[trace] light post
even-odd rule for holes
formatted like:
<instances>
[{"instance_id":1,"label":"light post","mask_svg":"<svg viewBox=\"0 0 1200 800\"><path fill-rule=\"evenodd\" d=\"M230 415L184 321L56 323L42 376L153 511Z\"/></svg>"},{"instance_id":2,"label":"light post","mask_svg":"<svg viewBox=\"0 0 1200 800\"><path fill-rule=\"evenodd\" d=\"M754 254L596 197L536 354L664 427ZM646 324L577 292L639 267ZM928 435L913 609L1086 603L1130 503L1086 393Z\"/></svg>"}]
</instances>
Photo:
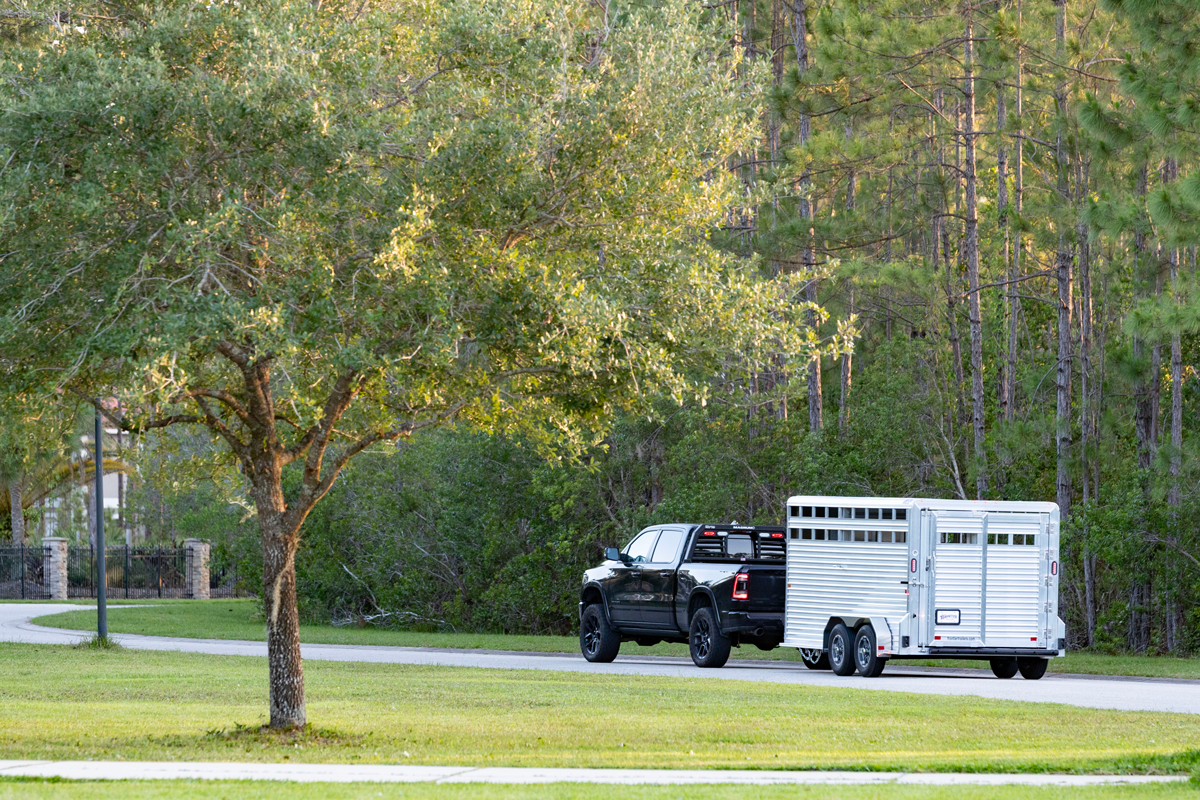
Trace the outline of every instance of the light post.
<instances>
[{"instance_id":1,"label":"light post","mask_svg":"<svg viewBox=\"0 0 1200 800\"><path fill-rule=\"evenodd\" d=\"M97 584L98 636L102 639L107 639L106 598L106 573L104 527L103 447L102 442L103 429L98 400L95 421L94 459L95 471L96 533L97 555L96 553Z\"/></svg>"}]
</instances>

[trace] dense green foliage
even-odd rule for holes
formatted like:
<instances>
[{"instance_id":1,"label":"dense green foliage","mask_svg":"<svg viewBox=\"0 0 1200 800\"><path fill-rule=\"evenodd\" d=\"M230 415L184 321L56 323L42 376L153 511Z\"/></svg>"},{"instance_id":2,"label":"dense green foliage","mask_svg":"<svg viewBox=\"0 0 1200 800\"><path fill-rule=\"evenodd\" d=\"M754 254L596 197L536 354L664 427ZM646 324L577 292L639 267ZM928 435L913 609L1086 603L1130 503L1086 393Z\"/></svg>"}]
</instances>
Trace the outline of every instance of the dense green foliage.
<instances>
[{"instance_id":1,"label":"dense green foliage","mask_svg":"<svg viewBox=\"0 0 1200 800\"><path fill-rule=\"evenodd\" d=\"M778 521L786 495L802 492L1056 500L1064 510L1063 605L1072 646L1184 653L1200 647L1200 465L1196 453L1200 203L1199 18L1186 0L742 0L729 4L368 3L359 9L280 2L277 14L229 5L160 7L80 33L14 35L0 124L1 284L0 354L7 388L113 392L144 420L167 411L208 427L230 451L196 450L198 461L242 470L181 480L176 444L144 438L138 515L159 532L202 528L251 563L253 526L306 521L298 552L299 593L310 616L446 629L568 632L578 571L649 521ZM270 378L241 385L234 356L251 353ZM263 385L275 394L271 413L251 420L241 412ZM256 457L277 452L269 481ZM357 446L363 460L332 479ZM288 501L263 505L268 483ZM321 416L334 400L337 435Z\"/></svg>"}]
</instances>

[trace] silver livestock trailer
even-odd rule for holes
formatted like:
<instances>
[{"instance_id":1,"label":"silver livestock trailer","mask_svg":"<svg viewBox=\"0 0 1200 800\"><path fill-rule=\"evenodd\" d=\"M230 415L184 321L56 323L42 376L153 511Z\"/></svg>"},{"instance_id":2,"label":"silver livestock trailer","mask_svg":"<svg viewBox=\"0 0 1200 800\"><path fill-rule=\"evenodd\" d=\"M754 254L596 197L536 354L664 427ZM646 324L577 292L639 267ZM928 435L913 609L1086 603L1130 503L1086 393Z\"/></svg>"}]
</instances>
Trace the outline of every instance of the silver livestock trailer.
<instances>
[{"instance_id":1,"label":"silver livestock trailer","mask_svg":"<svg viewBox=\"0 0 1200 800\"><path fill-rule=\"evenodd\" d=\"M904 658L946 658L988 660L997 677L1012 678L1018 671L1027 679L1041 678L1051 657L1065 655L1065 625L1058 615L1059 559L1059 508L1055 503L817 496L794 496L787 502L787 574L784 646L798 647L807 667L832 670L840 675L879 676L888 660Z\"/></svg>"}]
</instances>

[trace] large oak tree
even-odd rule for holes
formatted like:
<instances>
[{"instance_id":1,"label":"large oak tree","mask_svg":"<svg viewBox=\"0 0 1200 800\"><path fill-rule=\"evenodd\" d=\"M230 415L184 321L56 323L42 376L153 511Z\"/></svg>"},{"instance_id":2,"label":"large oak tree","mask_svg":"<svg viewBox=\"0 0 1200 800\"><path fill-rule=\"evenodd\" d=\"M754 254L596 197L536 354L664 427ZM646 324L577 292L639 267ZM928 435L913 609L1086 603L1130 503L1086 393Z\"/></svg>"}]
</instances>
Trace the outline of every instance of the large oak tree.
<instances>
[{"instance_id":1,"label":"large oak tree","mask_svg":"<svg viewBox=\"0 0 1200 800\"><path fill-rule=\"evenodd\" d=\"M121 394L127 413L114 420L130 431L186 423L211 430L245 478L261 529L272 727L306 723L293 562L303 521L351 457L451 419L495 430L520 429L535 442L591 442L614 410L631 405L649 389L682 397L703 391L704 371L766 344L806 364L815 344L791 316L807 309L786 284L758 284L752 266L719 254L706 241L740 191L725 161L754 138L757 108L737 77L728 35L695 4L668 2L640 10L573 2L475 3L463 0L390 3L166 3L64 30L57 40L14 52L4 67L0 189L0 356L10 388L55 387L82 397ZM297 491L284 492L285 470L298 471Z\"/></svg>"}]
</instances>

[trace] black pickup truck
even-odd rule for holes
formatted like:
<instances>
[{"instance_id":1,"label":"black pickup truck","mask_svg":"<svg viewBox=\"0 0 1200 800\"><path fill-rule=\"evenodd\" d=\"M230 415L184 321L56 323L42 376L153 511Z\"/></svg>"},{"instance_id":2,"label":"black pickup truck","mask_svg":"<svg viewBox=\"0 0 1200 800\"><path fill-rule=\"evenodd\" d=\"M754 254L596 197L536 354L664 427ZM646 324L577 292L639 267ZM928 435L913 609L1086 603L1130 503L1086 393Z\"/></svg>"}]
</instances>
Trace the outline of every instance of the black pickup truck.
<instances>
[{"instance_id":1,"label":"black pickup truck","mask_svg":"<svg viewBox=\"0 0 1200 800\"><path fill-rule=\"evenodd\" d=\"M607 548L605 564L584 572L580 604L580 643L584 657L591 662L611 662L617 656L621 643L629 640L648 647L661 641L688 643L693 661L700 667L723 667L733 646L748 643L767 651L779 645L784 633L785 564L786 542L783 528L728 525L669 524L650 526L636 535L624 549Z\"/></svg>"}]
</instances>

